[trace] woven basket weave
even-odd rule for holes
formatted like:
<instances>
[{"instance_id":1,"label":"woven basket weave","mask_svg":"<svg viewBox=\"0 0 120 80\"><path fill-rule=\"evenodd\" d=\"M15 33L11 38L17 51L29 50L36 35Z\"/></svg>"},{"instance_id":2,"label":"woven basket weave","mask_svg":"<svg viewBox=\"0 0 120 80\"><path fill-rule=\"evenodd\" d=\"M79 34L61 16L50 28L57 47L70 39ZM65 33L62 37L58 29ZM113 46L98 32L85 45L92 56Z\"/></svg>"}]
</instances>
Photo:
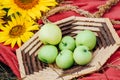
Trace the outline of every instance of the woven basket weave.
<instances>
[{"instance_id":1,"label":"woven basket weave","mask_svg":"<svg viewBox=\"0 0 120 80\"><path fill-rule=\"evenodd\" d=\"M88 65L84 66L74 66L71 68L67 70L64 70L57 68L55 64L50 64L50 65L43 63L42 62L38 60L37 55L38 51L43 44L40 41L38 37L38 32L28 41L24 44L18 49L16 51L17 56L19 64L19 68L21 76L24 80L69 80L76 77L92 73L100 69L110 57L119 47L120 41L119 37L113 27L109 19L105 18L89 18L72 16L67 18L66 18L56 22L53 24L57 24L60 28L62 31L62 36L69 35L73 37L77 35L76 34L85 29L87 29L93 31L97 37L97 44L95 48L92 52L93 54L93 58L91 62Z\"/></svg>"}]
</instances>

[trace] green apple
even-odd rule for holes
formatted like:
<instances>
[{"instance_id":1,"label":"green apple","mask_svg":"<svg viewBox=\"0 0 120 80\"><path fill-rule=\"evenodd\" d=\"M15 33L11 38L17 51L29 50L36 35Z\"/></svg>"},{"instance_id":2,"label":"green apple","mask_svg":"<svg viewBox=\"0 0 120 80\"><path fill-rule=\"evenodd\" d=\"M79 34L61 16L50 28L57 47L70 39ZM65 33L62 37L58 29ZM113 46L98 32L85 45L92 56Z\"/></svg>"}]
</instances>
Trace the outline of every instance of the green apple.
<instances>
[{"instance_id":1,"label":"green apple","mask_svg":"<svg viewBox=\"0 0 120 80\"><path fill-rule=\"evenodd\" d=\"M86 46L90 49L88 50L91 50L95 47L96 43L96 37L94 33L92 31L88 30L83 30L85 31L82 31L76 35L75 41L77 46L82 45Z\"/></svg>"},{"instance_id":2,"label":"green apple","mask_svg":"<svg viewBox=\"0 0 120 80\"><path fill-rule=\"evenodd\" d=\"M79 46L75 48L73 55L73 57L75 61L78 65L85 65L89 63L92 59L92 54L88 49L88 47L84 46Z\"/></svg>"},{"instance_id":3,"label":"green apple","mask_svg":"<svg viewBox=\"0 0 120 80\"><path fill-rule=\"evenodd\" d=\"M39 36L38 34L40 41L41 39L41 43L42 42L45 44L50 44L55 45L59 43L61 41L62 35L61 29L56 25L52 23L45 23L47 24L43 25L39 31Z\"/></svg>"},{"instance_id":4,"label":"green apple","mask_svg":"<svg viewBox=\"0 0 120 80\"><path fill-rule=\"evenodd\" d=\"M47 63L51 63L55 62L55 60L58 54L58 50L55 46L51 45L45 45L41 47L38 53L38 59L42 61L43 62Z\"/></svg>"},{"instance_id":5,"label":"green apple","mask_svg":"<svg viewBox=\"0 0 120 80\"><path fill-rule=\"evenodd\" d=\"M73 55L72 51L65 49L61 51L56 58L56 63L59 68L66 69L70 68L74 63Z\"/></svg>"},{"instance_id":6,"label":"green apple","mask_svg":"<svg viewBox=\"0 0 120 80\"><path fill-rule=\"evenodd\" d=\"M71 50L72 52L74 50L75 46L75 41L73 37L69 36L64 36L59 44L59 46L60 50L67 49Z\"/></svg>"}]
</instances>

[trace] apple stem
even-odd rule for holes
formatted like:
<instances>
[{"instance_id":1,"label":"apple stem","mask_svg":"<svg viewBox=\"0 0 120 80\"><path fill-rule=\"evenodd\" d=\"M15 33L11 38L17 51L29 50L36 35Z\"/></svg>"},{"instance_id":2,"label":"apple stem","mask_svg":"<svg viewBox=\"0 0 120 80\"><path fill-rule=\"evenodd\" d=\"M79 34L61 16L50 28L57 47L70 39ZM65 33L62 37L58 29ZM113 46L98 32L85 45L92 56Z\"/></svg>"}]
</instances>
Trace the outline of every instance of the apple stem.
<instances>
[{"instance_id":1,"label":"apple stem","mask_svg":"<svg viewBox=\"0 0 120 80\"><path fill-rule=\"evenodd\" d=\"M61 55L62 55L61 51L60 54Z\"/></svg>"},{"instance_id":2,"label":"apple stem","mask_svg":"<svg viewBox=\"0 0 120 80\"><path fill-rule=\"evenodd\" d=\"M85 50L84 48L84 52L87 52L86 48Z\"/></svg>"},{"instance_id":3,"label":"apple stem","mask_svg":"<svg viewBox=\"0 0 120 80\"><path fill-rule=\"evenodd\" d=\"M63 42L62 42L65 47L67 44Z\"/></svg>"},{"instance_id":4,"label":"apple stem","mask_svg":"<svg viewBox=\"0 0 120 80\"><path fill-rule=\"evenodd\" d=\"M78 44L81 46L83 46L83 44Z\"/></svg>"}]
</instances>

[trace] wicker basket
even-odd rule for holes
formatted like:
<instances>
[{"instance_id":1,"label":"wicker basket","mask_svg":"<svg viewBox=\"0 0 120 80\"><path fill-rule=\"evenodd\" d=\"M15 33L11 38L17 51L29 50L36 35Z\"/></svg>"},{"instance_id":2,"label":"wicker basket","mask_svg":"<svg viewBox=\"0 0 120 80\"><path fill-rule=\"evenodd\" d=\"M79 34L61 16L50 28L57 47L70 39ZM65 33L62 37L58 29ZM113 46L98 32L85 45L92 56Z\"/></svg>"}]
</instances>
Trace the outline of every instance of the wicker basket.
<instances>
[{"instance_id":1,"label":"wicker basket","mask_svg":"<svg viewBox=\"0 0 120 80\"><path fill-rule=\"evenodd\" d=\"M56 24L61 28L63 36L68 35L72 36L73 37L78 33L83 30L86 29L93 31L96 34L97 38L97 44L95 48L92 52L93 54L93 58L89 65L83 66L74 66L71 68L67 70L63 70L56 67L55 64L50 64L50 65L43 63L42 62L38 60L37 55L39 48L43 45L40 41L38 37L38 32L28 41L24 44L18 49L16 51L19 64L19 68L21 76L24 80L69 80L73 78L87 74L93 73L94 72L100 69L115 51L119 48L120 40L109 19L105 18L89 18L72 16L67 18L66 18L62 20L56 22L53 24Z\"/></svg>"}]
</instances>

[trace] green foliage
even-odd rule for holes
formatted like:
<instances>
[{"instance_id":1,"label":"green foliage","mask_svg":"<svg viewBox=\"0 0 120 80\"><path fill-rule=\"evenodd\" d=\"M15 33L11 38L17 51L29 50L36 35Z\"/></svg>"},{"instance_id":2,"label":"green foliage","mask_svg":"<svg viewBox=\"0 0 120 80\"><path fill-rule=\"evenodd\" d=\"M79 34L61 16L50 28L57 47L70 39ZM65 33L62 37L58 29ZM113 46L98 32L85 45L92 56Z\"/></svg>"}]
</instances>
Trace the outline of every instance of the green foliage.
<instances>
[{"instance_id":1,"label":"green foliage","mask_svg":"<svg viewBox=\"0 0 120 80\"><path fill-rule=\"evenodd\" d=\"M17 80L17 78L12 72L10 68L6 65L0 62L0 80Z\"/></svg>"}]
</instances>

